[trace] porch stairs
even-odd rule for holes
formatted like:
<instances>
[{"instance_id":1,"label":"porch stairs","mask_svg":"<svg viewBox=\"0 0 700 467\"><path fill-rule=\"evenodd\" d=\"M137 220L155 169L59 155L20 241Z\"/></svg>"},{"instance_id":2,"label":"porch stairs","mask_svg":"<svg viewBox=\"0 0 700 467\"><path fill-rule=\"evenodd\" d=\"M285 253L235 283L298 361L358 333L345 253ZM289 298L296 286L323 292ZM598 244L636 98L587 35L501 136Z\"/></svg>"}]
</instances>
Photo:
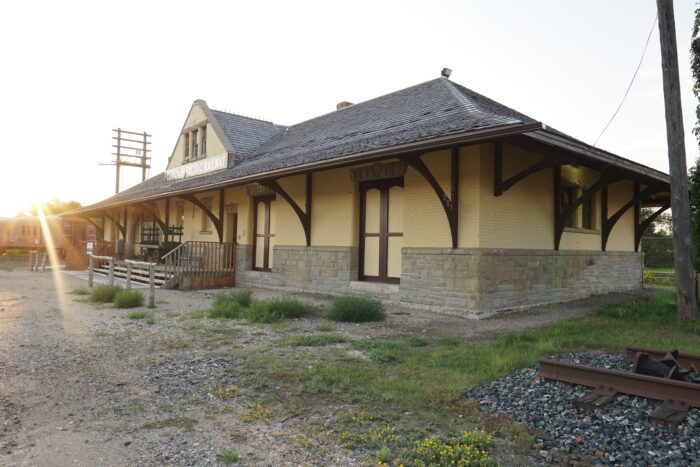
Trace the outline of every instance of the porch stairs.
<instances>
[{"instance_id":1,"label":"porch stairs","mask_svg":"<svg viewBox=\"0 0 700 467\"><path fill-rule=\"evenodd\" d=\"M173 275L169 274L162 270L156 268L154 272L154 282L156 288L172 288L172 283ZM136 267L132 267L131 281L136 283L148 285L149 283L149 274L148 269ZM126 264L119 263L115 263L114 270L114 277L126 280L127 276L127 268ZM100 266L94 269L94 273L103 275L108 278L109 274L109 267L108 263L98 265Z\"/></svg>"}]
</instances>

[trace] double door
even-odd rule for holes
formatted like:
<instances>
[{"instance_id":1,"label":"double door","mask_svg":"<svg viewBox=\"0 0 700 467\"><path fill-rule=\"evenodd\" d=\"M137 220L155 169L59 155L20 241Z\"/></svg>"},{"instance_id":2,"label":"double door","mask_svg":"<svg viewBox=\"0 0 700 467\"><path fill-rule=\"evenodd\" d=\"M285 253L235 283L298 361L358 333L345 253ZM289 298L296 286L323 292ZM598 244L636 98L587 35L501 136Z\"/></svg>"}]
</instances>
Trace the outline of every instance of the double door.
<instances>
[{"instance_id":1,"label":"double door","mask_svg":"<svg viewBox=\"0 0 700 467\"><path fill-rule=\"evenodd\" d=\"M359 275L361 280L394 283L399 283L401 274L401 252L403 241L403 216L404 212L403 193L403 178L390 179L366 182L360 183L360 268Z\"/></svg>"}]
</instances>

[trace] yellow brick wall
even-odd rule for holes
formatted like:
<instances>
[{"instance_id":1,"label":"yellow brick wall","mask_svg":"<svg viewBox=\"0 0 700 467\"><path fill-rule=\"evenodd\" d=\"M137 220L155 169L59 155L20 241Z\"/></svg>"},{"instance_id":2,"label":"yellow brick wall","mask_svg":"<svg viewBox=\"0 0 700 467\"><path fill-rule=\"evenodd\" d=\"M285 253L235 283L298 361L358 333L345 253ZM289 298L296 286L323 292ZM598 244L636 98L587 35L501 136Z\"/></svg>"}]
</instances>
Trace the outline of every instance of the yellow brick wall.
<instances>
[{"instance_id":1,"label":"yellow brick wall","mask_svg":"<svg viewBox=\"0 0 700 467\"><path fill-rule=\"evenodd\" d=\"M520 181L500 196L496 197L493 192L494 174L494 144L481 144L480 149L480 167L479 192L480 200L478 246L482 248L553 249L553 173L551 169L539 171ZM512 145L504 144L503 151L503 180L541 159L541 157Z\"/></svg>"},{"instance_id":2,"label":"yellow brick wall","mask_svg":"<svg viewBox=\"0 0 700 467\"><path fill-rule=\"evenodd\" d=\"M275 211L276 223L276 239L275 243L279 245L291 245L306 246L306 237L300 220L296 213L288 202L278 194L276 197L276 207ZM298 176L288 177L278 180L279 184L302 210L305 211L306 199L306 175L300 175ZM312 213L316 207L312 205ZM312 202L315 201L312 195ZM319 177L319 173L314 176Z\"/></svg>"},{"instance_id":3,"label":"yellow brick wall","mask_svg":"<svg viewBox=\"0 0 700 467\"><path fill-rule=\"evenodd\" d=\"M481 195L479 182L481 162L480 154L481 150L480 145L472 145L460 148L460 167L458 229L458 246L461 248L478 248L479 220L479 204L481 200Z\"/></svg>"},{"instance_id":4,"label":"yellow brick wall","mask_svg":"<svg viewBox=\"0 0 700 467\"><path fill-rule=\"evenodd\" d=\"M404 203L405 209L403 247L451 247L452 243L448 220L442 205L433 189L421 174L409 166L404 179ZM429 152L421 157L448 197L451 189L450 174L450 150Z\"/></svg>"},{"instance_id":5,"label":"yellow brick wall","mask_svg":"<svg viewBox=\"0 0 700 467\"><path fill-rule=\"evenodd\" d=\"M634 251L634 208L632 207L619 219L613 228L609 237L606 250L609 251ZM611 185L608 189L608 216L612 216L616 211L630 200L633 196L633 182L627 181L623 181Z\"/></svg>"},{"instance_id":6,"label":"yellow brick wall","mask_svg":"<svg viewBox=\"0 0 700 467\"><path fill-rule=\"evenodd\" d=\"M349 168L339 168L341 169L328 170L315 173L313 181L311 236L313 246L357 246L359 235L358 210L359 200L356 184L351 182ZM300 227L298 218L296 222Z\"/></svg>"}]
</instances>

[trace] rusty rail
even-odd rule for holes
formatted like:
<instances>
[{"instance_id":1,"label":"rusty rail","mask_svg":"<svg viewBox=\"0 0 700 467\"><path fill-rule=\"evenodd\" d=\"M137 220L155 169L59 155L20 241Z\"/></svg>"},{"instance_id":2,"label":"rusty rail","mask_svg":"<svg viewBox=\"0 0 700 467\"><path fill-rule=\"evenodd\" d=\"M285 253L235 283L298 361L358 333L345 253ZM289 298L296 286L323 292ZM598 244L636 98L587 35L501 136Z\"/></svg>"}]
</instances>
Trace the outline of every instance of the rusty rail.
<instances>
[{"instance_id":1,"label":"rusty rail","mask_svg":"<svg viewBox=\"0 0 700 467\"><path fill-rule=\"evenodd\" d=\"M676 426L686 418L688 407L700 407L700 384L691 383L663 378L564 362L543 358L539 358L539 376L546 378L589 387L594 390L590 393L585 395L576 400L575 405L582 409L595 410L612 401L618 393L654 399L663 402L656 409L649 414L650 421L670 427Z\"/></svg>"},{"instance_id":2,"label":"rusty rail","mask_svg":"<svg viewBox=\"0 0 700 467\"><path fill-rule=\"evenodd\" d=\"M664 350L631 346L626 347L626 357L628 362L634 363L639 353L647 353L652 357L658 359L663 359L668 354L674 351L672 350ZM696 368L700 368L700 355L679 352L675 359L683 369L690 370L692 364Z\"/></svg>"}]
</instances>

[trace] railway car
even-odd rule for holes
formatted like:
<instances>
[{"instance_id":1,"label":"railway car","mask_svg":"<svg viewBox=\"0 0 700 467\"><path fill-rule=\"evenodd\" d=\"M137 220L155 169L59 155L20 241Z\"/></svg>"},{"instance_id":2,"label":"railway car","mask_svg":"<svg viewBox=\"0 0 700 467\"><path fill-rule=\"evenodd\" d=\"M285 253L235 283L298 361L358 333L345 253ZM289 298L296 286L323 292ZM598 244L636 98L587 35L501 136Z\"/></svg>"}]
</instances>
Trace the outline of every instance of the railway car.
<instances>
[{"instance_id":1,"label":"railway car","mask_svg":"<svg viewBox=\"0 0 700 467\"><path fill-rule=\"evenodd\" d=\"M35 216L24 216L26 217L0 218L0 255L9 249L22 250L44 249L53 246L61 256L65 255L66 250L84 241L96 241L96 230L95 226L78 217L46 216L46 224L48 228L48 234L42 229L39 217ZM46 235L50 235L52 242L47 241Z\"/></svg>"}]
</instances>

